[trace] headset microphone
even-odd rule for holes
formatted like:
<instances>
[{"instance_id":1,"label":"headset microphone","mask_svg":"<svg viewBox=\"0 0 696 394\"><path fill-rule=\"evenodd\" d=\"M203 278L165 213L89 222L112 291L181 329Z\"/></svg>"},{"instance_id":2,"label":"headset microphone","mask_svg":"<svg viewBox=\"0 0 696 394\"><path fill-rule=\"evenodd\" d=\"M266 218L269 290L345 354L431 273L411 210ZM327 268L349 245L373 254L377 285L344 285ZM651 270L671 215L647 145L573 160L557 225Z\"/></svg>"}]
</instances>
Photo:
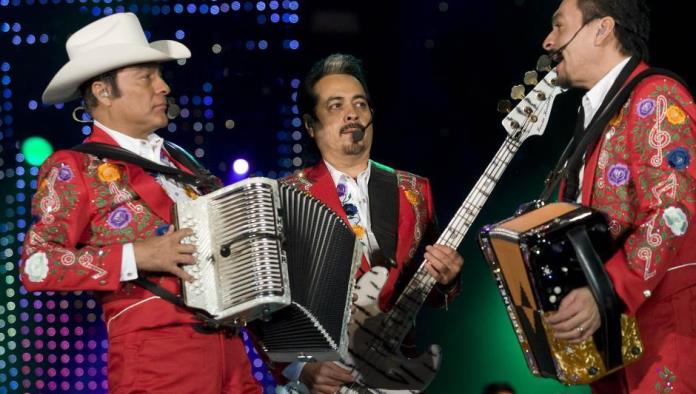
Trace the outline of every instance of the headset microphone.
<instances>
[{"instance_id":1,"label":"headset microphone","mask_svg":"<svg viewBox=\"0 0 696 394\"><path fill-rule=\"evenodd\" d=\"M575 33L571 38L570 40L565 43L567 44L565 44L556 50L555 51L551 51L549 54L550 59L555 63L559 63L562 59L562 53L573 41L577 36L582 29L588 24L584 23Z\"/></svg>"},{"instance_id":2,"label":"headset microphone","mask_svg":"<svg viewBox=\"0 0 696 394\"><path fill-rule=\"evenodd\" d=\"M166 114L168 118L168 119L172 120L176 118L180 113L181 111L180 107L176 104L176 100L172 97L167 97L167 105Z\"/></svg>"},{"instance_id":3,"label":"headset microphone","mask_svg":"<svg viewBox=\"0 0 696 394\"><path fill-rule=\"evenodd\" d=\"M361 129L357 130L352 133L352 141L355 143L360 141L364 138L365 134L365 130L372 125L374 117L374 111L370 111L372 115L370 121L363 127Z\"/></svg>"}]
</instances>

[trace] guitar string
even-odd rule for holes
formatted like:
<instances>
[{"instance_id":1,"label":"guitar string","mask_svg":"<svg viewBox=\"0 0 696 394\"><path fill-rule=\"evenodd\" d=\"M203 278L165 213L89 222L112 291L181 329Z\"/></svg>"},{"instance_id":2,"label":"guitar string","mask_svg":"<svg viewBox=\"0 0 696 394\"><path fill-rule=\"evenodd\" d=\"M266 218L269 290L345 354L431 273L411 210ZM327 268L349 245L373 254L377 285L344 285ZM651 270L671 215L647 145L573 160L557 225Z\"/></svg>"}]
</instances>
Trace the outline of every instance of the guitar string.
<instances>
[{"instance_id":1,"label":"guitar string","mask_svg":"<svg viewBox=\"0 0 696 394\"><path fill-rule=\"evenodd\" d=\"M461 235L458 231L445 231L438 241L438 243L443 243L450 247L454 247L456 236L461 238L457 244L462 241L469 227L473 222L510 163L513 157L517 152L523 141L519 141L508 135L505 140L488 166L473 188L472 201L467 203L468 197L460 207L448 228L458 228L464 223L467 228ZM373 362L380 357L375 350L375 341L387 345L388 350L390 347L381 334L380 337L372 336L369 342L368 351L364 358L369 362ZM423 269L428 260L424 260L414 276L418 275L417 282L422 286L435 285L428 282L435 282L434 278L428 274L426 278L422 276L428 272ZM397 309L393 307L383 321L385 326L390 325L381 332L387 334L386 336L393 336L392 331L395 327L404 326L404 324L391 323L394 319L392 316ZM399 312L403 314L410 314L417 313L424 299L423 294L419 294L420 303L413 302L415 307L411 310L407 309L407 313ZM541 103L533 113L538 113L541 109L546 110L553 100L547 99ZM530 125L530 117L527 117L520 128L524 130ZM350 384L342 386L351 389L356 386L359 382L354 382ZM404 291L404 294L411 287L417 286L411 286L412 280ZM403 293L394 305L402 301ZM493 167L492 176L486 176ZM402 339L402 333L398 333L398 339ZM363 387L369 390L369 386L363 384ZM357 370L353 366L351 370ZM399 350L397 345L395 350Z\"/></svg>"},{"instance_id":2,"label":"guitar string","mask_svg":"<svg viewBox=\"0 0 696 394\"><path fill-rule=\"evenodd\" d=\"M515 142L508 136L503 146L499 150L487 169L486 173L493 173L492 179L497 181L502 172L509 164L509 160L516 150L502 149ZM462 212L458 212L453 221L453 227L459 227L463 221L472 220L465 218ZM390 320L388 316L385 320L387 323L386 331L390 333L395 327L404 326L403 324L395 324L393 316ZM375 361L380 356L373 351L369 351L365 358L368 362ZM383 342L383 338L378 338L373 336L370 341L368 349L373 349L375 346L375 342ZM480 192L473 194L472 200L475 206L484 196ZM473 190L481 189L483 185L477 185L482 182L477 182ZM459 209L466 212L470 208L463 204L465 209ZM420 277L416 280L420 282L427 279ZM444 237L445 242L449 241L448 237ZM489 182L488 190L492 186ZM351 383L350 387L356 386ZM419 300L423 295L421 294ZM397 310L393 308L392 311ZM432 278L429 274L428 277Z\"/></svg>"}]
</instances>

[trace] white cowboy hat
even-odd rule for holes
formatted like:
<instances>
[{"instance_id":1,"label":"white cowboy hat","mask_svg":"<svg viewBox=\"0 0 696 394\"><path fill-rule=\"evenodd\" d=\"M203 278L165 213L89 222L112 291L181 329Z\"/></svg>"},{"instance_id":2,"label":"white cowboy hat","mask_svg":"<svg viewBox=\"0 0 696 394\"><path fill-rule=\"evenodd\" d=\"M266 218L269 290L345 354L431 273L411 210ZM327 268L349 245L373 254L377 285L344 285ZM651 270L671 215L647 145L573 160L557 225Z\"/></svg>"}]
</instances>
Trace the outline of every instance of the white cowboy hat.
<instances>
[{"instance_id":1,"label":"white cowboy hat","mask_svg":"<svg viewBox=\"0 0 696 394\"><path fill-rule=\"evenodd\" d=\"M80 97L79 86L91 78L111 70L130 65L142 63L167 61L187 58L191 56L190 50L184 45L178 42L170 40L164 40L148 43L138 19L133 13L118 13L97 20L79 30L69 37L66 43L69 62L62 67L52 79L43 93L42 100L45 104L51 104L69 101Z\"/></svg>"}]
</instances>

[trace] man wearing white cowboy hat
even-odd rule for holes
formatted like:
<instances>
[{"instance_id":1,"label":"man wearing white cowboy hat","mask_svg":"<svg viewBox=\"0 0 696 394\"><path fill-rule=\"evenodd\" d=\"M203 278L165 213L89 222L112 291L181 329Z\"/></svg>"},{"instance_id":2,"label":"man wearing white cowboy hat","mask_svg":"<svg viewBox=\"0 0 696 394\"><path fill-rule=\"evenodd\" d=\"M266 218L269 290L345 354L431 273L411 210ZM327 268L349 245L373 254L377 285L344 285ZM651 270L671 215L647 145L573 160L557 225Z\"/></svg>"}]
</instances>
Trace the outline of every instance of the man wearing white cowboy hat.
<instances>
[{"instance_id":1,"label":"man wearing white cowboy hat","mask_svg":"<svg viewBox=\"0 0 696 394\"><path fill-rule=\"evenodd\" d=\"M66 46L70 61L54 76L43 94L43 101L48 104L83 98L85 109L94 119L93 131L86 142L102 144L128 154L121 160L73 150L55 152L41 167L38 190L32 201L32 214L38 218L28 231L24 245L21 279L29 291L94 291L101 300L109 337L109 384L111 393L261 393L261 388L254 378L241 339L232 333L207 329L190 311L136 284L134 280L152 284L170 293L180 294L180 280L192 279L179 265L194 263L194 247L179 242L192 232L188 229L173 230L171 208L175 202L194 198L206 188L189 186L186 176L194 180L200 173L193 162L187 163L169 147L165 150L162 139L153 133L168 124L166 95L171 91L161 77L158 63L190 57L190 50L180 43L166 40L148 43L136 15L125 13L102 18L79 30L68 39ZM180 177L149 171L133 163L132 155L185 175Z\"/></svg>"}]
</instances>

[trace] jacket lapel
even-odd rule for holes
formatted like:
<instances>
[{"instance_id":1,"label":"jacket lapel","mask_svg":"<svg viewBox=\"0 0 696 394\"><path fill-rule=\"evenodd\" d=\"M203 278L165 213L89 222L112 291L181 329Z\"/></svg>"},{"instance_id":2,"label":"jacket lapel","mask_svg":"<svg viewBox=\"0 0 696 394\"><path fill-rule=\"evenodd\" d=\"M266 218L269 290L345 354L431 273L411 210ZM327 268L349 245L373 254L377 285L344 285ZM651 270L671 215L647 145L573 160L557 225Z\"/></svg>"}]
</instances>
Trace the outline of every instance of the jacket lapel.
<instances>
[{"instance_id":1,"label":"jacket lapel","mask_svg":"<svg viewBox=\"0 0 696 394\"><path fill-rule=\"evenodd\" d=\"M129 185L141 199L145 205L149 207L153 212L167 223L171 223L172 219L172 210L174 203L161 186L156 182L155 178L138 166L122 161L108 159L111 162L123 166L126 172ZM93 125L93 132L84 142L98 142L118 146L118 145L108 134L97 127ZM176 165L182 166L176 162L173 161Z\"/></svg>"}]
</instances>

